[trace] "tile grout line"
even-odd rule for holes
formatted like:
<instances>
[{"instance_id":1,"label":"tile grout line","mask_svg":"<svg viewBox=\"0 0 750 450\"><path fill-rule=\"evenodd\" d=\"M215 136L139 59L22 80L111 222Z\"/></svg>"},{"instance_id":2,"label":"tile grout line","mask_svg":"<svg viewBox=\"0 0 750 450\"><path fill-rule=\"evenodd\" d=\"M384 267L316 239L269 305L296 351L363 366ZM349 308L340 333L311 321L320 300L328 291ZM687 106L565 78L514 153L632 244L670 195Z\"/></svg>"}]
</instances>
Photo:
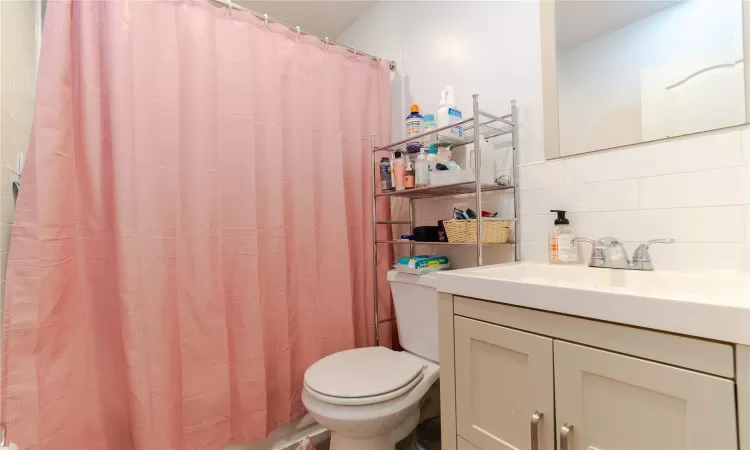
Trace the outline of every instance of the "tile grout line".
<instances>
[{"instance_id":1,"label":"tile grout line","mask_svg":"<svg viewBox=\"0 0 750 450\"><path fill-rule=\"evenodd\" d=\"M681 210L692 209L715 208L733 208L750 206L750 204L741 203L737 204L716 205L694 206L682 206L663 208L649 208L629 209L613 210L591 211L568 211L569 214L574 214L578 215L585 214L595 214L619 212L650 211L664 211ZM521 215L521 217L548 217L551 213L536 213L534 214Z\"/></svg>"},{"instance_id":2,"label":"tile grout line","mask_svg":"<svg viewBox=\"0 0 750 450\"><path fill-rule=\"evenodd\" d=\"M742 163L744 164L706 169L691 170L676 172L671 172L663 174L631 177L621 178L583 183L566 184L555 186L544 187L528 189L521 189L520 192L531 192L543 190L548 190L572 187L585 186L589 185L609 183L656 178L679 175L700 173L742 168L750 168L748 164Z\"/></svg>"}]
</instances>

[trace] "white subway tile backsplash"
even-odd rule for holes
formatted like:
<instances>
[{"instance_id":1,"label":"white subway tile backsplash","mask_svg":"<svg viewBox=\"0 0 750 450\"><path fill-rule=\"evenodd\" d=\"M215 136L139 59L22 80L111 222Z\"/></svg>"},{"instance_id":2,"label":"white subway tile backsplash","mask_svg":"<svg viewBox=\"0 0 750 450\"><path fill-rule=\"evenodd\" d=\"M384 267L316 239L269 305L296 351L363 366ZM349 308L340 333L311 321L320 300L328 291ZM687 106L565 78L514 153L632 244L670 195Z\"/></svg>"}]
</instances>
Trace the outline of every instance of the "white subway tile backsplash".
<instances>
[{"instance_id":1,"label":"white subway tile backsplash","mask_svg":"<svg viewBox=\"0 0 750 450\"><path fill-rule=\"evenodd\" d=\"M750 245L742 243L677 243L668 245L653 245L650 250L656 270L740 270L745 271L750 268ZM523 260L544 262L548 261L547 246L547 241L522 241L521 251ZM590 247L587 243L580 246L580 260L582 264L588 264ZM627 253L631 255L640 242L624 242Z\"/></svg>"},{"instance_id":2,"label":"white subway tile backsplash","mask_svg":"<svg viewBox=\"0 0 750 450\"><path fill-rule=\"evenodd\" d=\"M623 179L627 179L731 167L743 165L743 130L733 129L733 130L700 134L698 136L651 143L640 146L570 158L565 160L566 174L566 184L581 184Z\"/></svg>"},{"instance_id":3,"label":"white subway tile backsplash","mask_svg":"<svg viewBox=\"0 0 750 450\"><path fill-rule=\"evenodd\" d=\"M748 178L750 174L747 166L740 167L646 178L638 180L640 184L640 207L645 209L729 205L742 205L750 202L750 191L747 187L750 182Z\"/></svg>"},{"instance_id":4,"label":"white subway tile backsplash","mask_svg":"<svg viewBox=\"0 0 750 450\"><path fill-rule=\"evenodd\" d=\"M612 235L624 242L631 253L642 240L664 237L676 238L677 242L671 245L655 245L652 250L656 267L664 269L727 270L750 270L750 127L749 127L642 145L614 151L591 154L523 166L520 172L521 220L520 224L523 259L547 261L546 238L555 218L550 209L568 209L571 224L578 235L594 239Z\"/></svg>"},{"instance_id":5,"label":"white subway tile backsplash","mask_svg":"<svg viewBox=\"0 0 750 450\"><path fill-rule=\"evenodd\" d=\"M747 213L744 206L685 208L572 214L571 224L578 235L594 239L606 236L613 236L622 241L638 242L658 238L671 237L682 243L744 243L747 230Z\"/></svg>"},{"instance_id":6,"label":"white subway tile backsplash","mask_svg":"<svg viewBox=\"0 0 750 450\"><path fill-rule=\"evenodd\" d=\"M546 240L549 232L554 224L554 217L556 217L554 213L549 213L542 215L534 215L522 216L520 222L521 240Z\"/></svg>"},{"instance_id":7,"label":"white subway tile backsplash","mask_svg":"<svg viewBox=\"0 0 750 450\"><path fill-rule=\"evenodd\" d=\"M521 259L527 261L533 261L544 262L548 261L548 246L546 237L544 241L528 240L521 240Z\"/></svg>"},{"instance_id":8,"label":"white subway tile backsplash","mask_svg":"<svg viewBox=\"0 0 750 450\"><path fill-rule=\"evenodd\" d=\"M521 190L528 190L564 186L566 182L565 162L561 161L552 161L524 166L519 168L520 186Z\"/></svg>"},{"instance_id":9,"label":"white subway tile backsplash","mask_svg":"<svg viewBox=\"0 0 750 450\"><path fill-rule=\"evenodd\" d=\"M598 211L611 211L633 209L638 208L638 180L622 180L618 181L526 191L520 193L521 215L540 214L548 213L552 209L560 209L575 212Z\"/></svg>"},{"instance_id":10,"label":"white subway tile backsplash","mask_svg":"<svg viewBox=\"0 0 750 450\"><path fill-rule=\"evenodd\" d=\"M750 259L749 246L745 244L735 243L675 243L668 245L655 245L651 247L650 252L656 270L664 269L677 270L736 270L747 271ZM638 243L628 243L627 248L634 248Z\"/></svg>"}]
</instances>

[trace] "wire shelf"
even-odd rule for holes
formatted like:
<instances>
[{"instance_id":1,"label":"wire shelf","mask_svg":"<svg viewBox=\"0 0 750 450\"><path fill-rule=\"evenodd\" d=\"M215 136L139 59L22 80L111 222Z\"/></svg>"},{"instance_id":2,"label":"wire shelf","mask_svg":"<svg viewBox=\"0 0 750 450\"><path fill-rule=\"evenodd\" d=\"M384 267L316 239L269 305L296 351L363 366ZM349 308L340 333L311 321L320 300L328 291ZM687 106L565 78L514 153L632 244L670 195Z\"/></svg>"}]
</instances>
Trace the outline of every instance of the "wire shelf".
<instances>
[{"instance_id":1,"label":"wire shelf","mask_svg":"<svg viewBox=\"0 0 750 450\"><path fill-rule=\"evenodd\" d=\"M511 114L497 116L479 109L479 97L476 93L473 97L473 106L470 117L448 126L439 128L380 147L375 147L376 135L371 135L371 152L370 157L372 204L372 232L374 236L372 250L372 262L373 280L378 278L378 250L383 245L390 248L395 245L406 245L409 253L414 256L418 246L453 246L465 248L473 248L476 252L477 266L483 266L485 247L500 245L509 246L514 261L520 260L520 228L519 205L520 193L517 189L520 171L518 160L518 109L515 101L511 101ZM480 182L481 147L474 155L473 181L464 181L450 184L436 185L400 191L378 192L377 175L380 171L377 152L390 152L379 156L392 156L392 152L400 151L411 158L423 148L435 144L440 147L453 146L463 146L472 143L481 136L488 140L503 135L508 135L512 151L512 186L486 185ZM377 240L378 225L409 225L412 231L415 225L414 208L416 203L412 200L474 194L475 211L482 211L484 192L505 190L513 194L513 218L500 220L513 220L515 233L514 241L499 243L484 243L432 242L397 240ZM377 220L377 197L402 197L408 199L409 213L409 221ZM379 320L379 290L378 283L372 283L375 344L379 345L379 326L393 318ZM477 235L483 236L483 220L477 221ZM456 128L460 126L460 134Z\"/></svg>"},{"instance_id":2,"label":"wire shelf","mask_svg":"<svg viewBox=\"0 0 750 450\"><path fill-rule=\"evenodd\" d=\"M474 142L475 138L474 134L475 130L473 117L459 121L455 124L435 129L425 133L392 143L387 146L375 148L374 151L400 151L406 153L419 153L419 148L423 147L428 147L432 144L439 146L461 146ZM507 124L506 121L481 116L479 120L479 134L484 136L486 139L512 133L513 131L513 126ZM460 136L457 130L460 129Z\"/></svg>"},{"instance_id":3,"label":"wire shelf","mask_svg":"<svg viewBox=\"0 0 750 450\"><path fill-rule=\"evenodd\" d=\"M378 192L375 197L401 197L413 199L419 199L466 194L471 194L476 193L476 185L474 181L467 181L456 183L430 186L399 191ZM513 186L485 185L481 185L481 192L515 189Z\"/></svg>"},{"instance_id":4,"label":"wire shelf","mask_svg":"<svg viewBox=\"0 0 750 450\"><path fill-rule=\"evenodd\" d=\"M379 240L375 242L378 244L393 244L416 245L435 245L442 246L446 245L457 246L471 246L476 247L478 243L474 242L465 243L447 242L434 242L420 241L398 240ZM482 245L486 246L503 245L514 245L516 242L509 241L502 243L483 243Z\"/></svg>"}]
</instances>

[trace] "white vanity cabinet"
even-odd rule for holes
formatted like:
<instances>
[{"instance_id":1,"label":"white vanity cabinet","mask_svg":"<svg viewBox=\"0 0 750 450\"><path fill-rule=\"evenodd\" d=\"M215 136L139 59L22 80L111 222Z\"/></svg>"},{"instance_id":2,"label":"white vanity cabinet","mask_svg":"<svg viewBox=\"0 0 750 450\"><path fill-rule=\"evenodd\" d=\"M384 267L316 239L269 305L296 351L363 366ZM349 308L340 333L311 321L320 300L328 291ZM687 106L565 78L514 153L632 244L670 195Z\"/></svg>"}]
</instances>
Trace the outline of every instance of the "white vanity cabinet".
<instances>
[{"instance_id":1,"label":"white vanity cabinet","mask_svg":"<svg viewBox=\"0 0 750 450\"><path fill-rule=\"evenodd\" d=\"M748 437L746 413L750 398L750 385L744 361L748 347L736 348L731 344L542 311L440 293L441 394L444 450L750 450L740 437Z\"/></svg>"},{"instance_id":2,"label":"white vanity cabinet","mask_svg":"<svg viewBox=\"0 0 750 450\"><path fill-rule=\"evenodd\" d=\"M553 377L553 339L469 319L455 316L455 342L456 412L458 434L485 450L510 450L531 448L530 419L535 413L535 427L539 450L554 450L554 422L538 415L542 411L553 411L554 404Z\"/></svg>"},{"instance_id":3,"label":"white vanity cabinet","mask_svg":"<svg viewBox=\"0 0 750 450\"><path fill-rule=\"evenodd\" d=\"M570 429L567 438L567 449L652 449L657 450L706 449L738 449L734 382L730 380L614 353L560 341L554 341L555 417L559 428L568 424ZM560 448L565 449L564 438L560 435Z\"/></svg>"}]
</instances>

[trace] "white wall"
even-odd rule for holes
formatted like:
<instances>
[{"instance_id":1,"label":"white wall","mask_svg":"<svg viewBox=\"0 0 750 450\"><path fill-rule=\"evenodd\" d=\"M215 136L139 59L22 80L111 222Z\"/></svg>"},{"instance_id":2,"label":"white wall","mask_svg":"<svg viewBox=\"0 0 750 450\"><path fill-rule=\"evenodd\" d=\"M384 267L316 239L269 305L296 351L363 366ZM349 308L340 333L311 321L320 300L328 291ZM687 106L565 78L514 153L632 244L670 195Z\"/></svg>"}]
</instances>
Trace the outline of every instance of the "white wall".
<instances>
[{"instance_id":1,"label":"white wall","mask_svg":"<svg viewBox=\"0 0 750 450\"><path fill-rule=\"evenodd\" d=\"M716 1L693 0L684 2L622 28L563 51L558 50L557 66L560 126L560 148L562 156L642 142L642 128L641 79L643 70L652 66L675 67L687 61L697 61L703 55L726 54L733 62L742 58L742 4L740 0L726 0ZM741 92L733 98L742 103L745 94ZM736 125L738 121L723 125Z\"/></svg>"},{"instance_id":2,"label":"white wall","mask_svg":"<svg viewBox=\"0 0 750 450\"><path fill-rule=\"evenodd\" d=\"M612 235L626 241L631 252L638 241L662 236L676 237L678 244L652 247L656 268L715 269L750 270L750 131L737 129L551 161L544 161L538 3L523 0L484 2L452 1L382 2L339 37L339 41L399 63L393 101L401 111L394 116L405 117L408 105L416 101L426 112L436 109L441 88L450 83L456 87L459 106L464 112L470 111L471 93L479 93L481 108L501 114L508 113L510 99L516 99L520 105L521 217L521 246L523 259L546 261L546 235L554 220L548 209L570 209L572 226L582 235L595 238ZM415 219L424 224L449 216L453 203L474 201L470 199L420 200ZM505 194L486 195L486 204L493 205L504 214L512 214L510 198ZM448 255L457 266L469 265L474 256L472 249L452 249ZM497 158L502 169L507 143L500 143ZM400 120L394 127L394 137L403 136ZM489 261L508 261L508 255L500 253Z\"/></svg>"},{"instance_id":3,"label":"white wall","mask_svg":"<svg viewBox=\"0 0 750 450\"><path fill-rule=\"evenodd\" d=\"M0 305L4 296L6 268L10 237L10 230L14 207L12 183L19 178L10 170L17 170L17 158L19 153L26 155L32 126L35 100L39 24L38 19L40 6L36 0L2 0L0 4L0 165L0 243Z\"/></svg>"}]
</instances>

